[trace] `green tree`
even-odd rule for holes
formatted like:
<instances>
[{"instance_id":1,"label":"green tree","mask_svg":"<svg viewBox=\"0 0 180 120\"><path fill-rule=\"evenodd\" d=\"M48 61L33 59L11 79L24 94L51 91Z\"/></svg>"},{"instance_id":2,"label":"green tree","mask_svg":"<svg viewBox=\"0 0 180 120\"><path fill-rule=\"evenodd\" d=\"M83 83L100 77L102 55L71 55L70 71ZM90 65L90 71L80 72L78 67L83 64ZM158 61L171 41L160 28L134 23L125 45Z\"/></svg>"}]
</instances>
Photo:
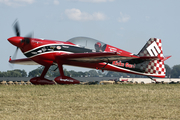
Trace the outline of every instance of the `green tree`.
<instances>
[{"instance_id":1,"label":"green tree","mask_svg":"<svg viewBox=\"0 0 180 120\"><path fill-rule=\"evenodd\" d=\"M118 73L118 72L109 71L106 76L107 77L120 77Z\"/></svg>"},{"instance_id":2,"label":"green tree","mask_svg":"<svg viewBox=\"0 0 180 120\"><path fill-rule=\"evenodd\" d=\"M100 75L95 71L97 70L89 70L88 73L89 76L90 74L90 77L98 77Z\"/></svg>"},{"instance_id":3,"label":"green tree","mask_svg":"<svg viewBox=\"0 0 180 120\"><path fill-rule=\"evenodd\" d=\"M165 63L166 75L168 77L170 77L171 73L171 68L166 64Z\"/></svg>"},{"instance_id":4,"label":"green tree","mask_svg":"<svg viewBox=\"0 0 180 120\"><path fill-rule=\"evenodd\" d=\"M31 71L30 70L28 77L35 77L40 76L44 68L45 67L41 66L36 69Z\"/></svg>"},{"instance_id":5,"label":"green tree","mask_svg":"<svg viewBox=\"0 0 180 120\"><path fill-rule=\"evenodd\" d=\"M180 74L180 65L174 65L171 71L171 77L174 78L179 78Z\"/></svg>"},{"instance_id":6,"label":"green tree","mask_svg":"<svg viewBox=\"0 0 180 120\"><path fill-rule=\"evenodd\" d=\"M80 74L77 72L73 70L70 70L69 73L71 77L80 77Z\"/></svg>"},{"instance_id":7,"label":"green tree","mask_svg":"<svg viewBox=\"0 0 180 120\"><path fill-rule=\"evenodd\" d=\"M45 76L48 77L55 77L60 76L59 69L55 69L58 67L56 66L51 66ZM28 77L34 77L41 76L42 73L44 69L44 66L41 66L36 69L31 71L30 70ZM68 72L65 68L63 71L64 71L64 75L66 76L70 76L69 70Z\"/></svg>"},{"instance_id":8,"label":"green tree","mask_svg":"<svg viewBox=\"0 0 180 120\"><path fill-rule=\"evenodd\" d=\"M51 77L55 77L60 76L59 70L55 70L57 71L51 71L52 75L51 73Z\"/></svg>"},{"instance_id":9,"label":"green tree","mask_svg":"<svg viewBox=\"0 0 180 120\"><path fill-rule=\"evenodd\" d=\"M66 76L70 76L70 72L65 69L63 69L64 75Z\"/></svg>"},{"instance_id":10,"label":"green tree","mask_svg":"<svg viewBox=\"0 0 180 120\"><path fill-rule=\"evenodd\" d=\"M6 72L0 72L0 77L26 77L27 76L27 72L26 74L25 70L22 70L16 69L14 70L9 70Z\"/></svg>"},{"instance_id":11,"label":"green tree","mask_svg":"<svg viewBox=\"0 0 180 120\"><path fill-rule=\"evenodd\" d=\"M81 71L78 72L79 77L85 77L85 73Z\"/></svg>"},{"instance_id":12,"label":"green tree","mask_svg":"<svg viewBox=\"0 0 180 120\"><path fill-rule=\"evenodd\" d=\"M48 76L51 77L55 77L60 76L60 75L59 71L58 66L54 65L52 65L49 69L47 73Z\"/></svg>"},{"instance_id":13,"label":"green tree","mask_svg":"<svg viewBox=\"0 0 180 120\"><path fill-rule=\"evenodd\" d=\"M108 71L104 71L98 70L97 74L98 72L98 77L100 75L104 77L107 75Z\"/></svg>"}]
</instances>

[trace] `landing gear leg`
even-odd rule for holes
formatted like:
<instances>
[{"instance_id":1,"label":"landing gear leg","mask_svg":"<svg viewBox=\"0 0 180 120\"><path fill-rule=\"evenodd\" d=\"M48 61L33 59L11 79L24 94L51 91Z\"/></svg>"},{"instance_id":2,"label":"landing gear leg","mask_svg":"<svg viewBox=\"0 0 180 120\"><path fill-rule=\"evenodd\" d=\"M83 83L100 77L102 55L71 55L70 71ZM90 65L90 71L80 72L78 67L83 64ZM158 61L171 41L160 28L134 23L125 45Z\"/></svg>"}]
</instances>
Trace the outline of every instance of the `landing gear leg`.
<instances>
[{"instance_id":1,"label":"landing gear leg","mask_svg":"<svg viewBox=\"0 0 180 120\"><path fill-rule=\"evenodd\" d=\"M53 80L57 83L60 84L80 84L80 81L77 80L70 77L64 75L62 64L63 63L57 62L58 64L60 74L61 75L57 77Z\"/></svg>"},{"instance_id":2,"label":"landing gear leg","mask_svg":"<svg viewBox=\"0 0 180 120\"><path fill-rule=\"evenodd\" d=\"M58 66L60 74L62 77L63 79L64 75L63 68L62 64L58 63Z\"/></svg>"},{"instance_id":3,"label":"landing gear leg","mask_svg":"<svg viewBox=\"0 0 180 120\"><path fill-rule=\"evenodd\" d=\"M56 83L54 81L50 80L49 80L43 77L46 75L46 74L50 66L45 66L45 67L40 77L35 77L31 79L30 80L31 83L35 85L53 85Z\"/></svg>"}]
</instances>

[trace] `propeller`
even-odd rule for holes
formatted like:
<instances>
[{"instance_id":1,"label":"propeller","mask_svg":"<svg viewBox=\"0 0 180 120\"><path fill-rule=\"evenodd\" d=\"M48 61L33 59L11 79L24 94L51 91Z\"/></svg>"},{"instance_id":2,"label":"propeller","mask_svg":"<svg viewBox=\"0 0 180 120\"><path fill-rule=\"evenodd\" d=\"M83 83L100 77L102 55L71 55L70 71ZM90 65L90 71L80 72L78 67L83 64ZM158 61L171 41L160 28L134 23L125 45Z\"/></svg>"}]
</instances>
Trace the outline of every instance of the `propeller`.
<instances>
[{"instance_id":1,"label":"propeller","mask_svg":"<svg viewBox=\"0 0 180 120\"><path fill-rule=\"evenodd\" d=\"M20 36L20 29L19 24L17 18L13 24L13 28L16 36ZM28 34L25 38L24 36L24 39L21 40L22 43L29 44L33 35L33 33ZM19 48L17 47L13 56L12 59L16 59L17 53Z\"/></svg>"},{"instance_id":2,"label":"propeller","mask_svg":"<svg viewBox=\"0 0 180 120\"><path fill-rule=\"evenodd\" d=\"M20 29L18 20L16 19L13 24L13 29L15 33L16 36L19 37L20 37ZM29 34L21 40L21 43L28 44L30 44L31 39L33 35L33 32ZM19 47L16 47L16 49L14 55L13 54L12 60L15 59L16 59L18 50L19 50ZM10 66L11 67L13 67L12 63ZM8 60L11 60L11 56L10 59Z\"/></svg>"},{"instance_id":3,"label":"propeller","mask_svg":"<svg viewBox=\"0 0 180 120\"><path fill-rule=\"evenodd\" d=\"M16 19L13 25L14 33L15 31L16 36L20 36L20 32L18 20ZM13 56L12 59L15 59L17 55L18 49L20 48L17 47Z\"/></svg>"}]
</instances>

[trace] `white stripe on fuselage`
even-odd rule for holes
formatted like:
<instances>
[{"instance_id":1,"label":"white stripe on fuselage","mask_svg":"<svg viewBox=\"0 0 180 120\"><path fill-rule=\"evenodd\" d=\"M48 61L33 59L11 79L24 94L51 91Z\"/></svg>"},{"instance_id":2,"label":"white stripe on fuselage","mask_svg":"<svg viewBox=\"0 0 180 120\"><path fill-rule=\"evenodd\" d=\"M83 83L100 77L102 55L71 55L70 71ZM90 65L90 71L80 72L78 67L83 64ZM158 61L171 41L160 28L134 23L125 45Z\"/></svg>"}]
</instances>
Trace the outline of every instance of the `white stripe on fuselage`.
<instances>
[{"instance_id":1,"label":"white stripe on fuselage","mask_svg":"<svg viewBox=\"0 0 180 120\"><path fill-rule=\"evenodd\" d=\"M52 53L63 53L72 54L74 52L61 51L50 51L48 52L40 53L32 56L27 58L32 58L40 55Z\"/></svg>"},{"instance_id":2,"label":"white stripe on fuselage","mask_svg":"<svg viewBox=\"0 0 180 120\"><path fill-rule=\"evenodd\" d=\"M42 45L37 47L23 53L25 54L39 48L47 46L50 46L57 45L55 46L60 45L66 45L79 47L77 45L65 44L45 44L47 45Z\"/></svg>"}]
</instances>

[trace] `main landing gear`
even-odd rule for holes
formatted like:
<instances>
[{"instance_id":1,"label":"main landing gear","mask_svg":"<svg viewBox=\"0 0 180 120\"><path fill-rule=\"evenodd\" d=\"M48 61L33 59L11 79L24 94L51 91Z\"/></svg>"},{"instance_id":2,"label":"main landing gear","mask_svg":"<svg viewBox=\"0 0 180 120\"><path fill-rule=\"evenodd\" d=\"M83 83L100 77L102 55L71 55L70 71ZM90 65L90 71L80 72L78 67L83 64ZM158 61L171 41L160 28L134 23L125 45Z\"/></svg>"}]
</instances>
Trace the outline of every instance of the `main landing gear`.
<instances>
[{"instance_id":1,"label":"main landing gear","mask_svg":"<svg viewBox=\"0 0 180 120\"><path fill-rule=\"evenodd\" d=\"M60 84L80 84L80 81L77 80L67 76L64 76L63 68L61 63L58 63L58 65L60 73L61 76L56 77L54 80L55 81L49 80L45 78L44 77L48 70L50 66L45 66L45 67L40 77L35 77L30 80L31 83L35 85L53 85L57 83Z\"/></svg>"},{"instance_id":2,"label":"main landing gear","mask_svg":"<svg viewBox=\"0 0 180 120\"><path fill-rule=\"evenodd\" d=\"M58 63L58 65L59 71L61 76L59 76L54 79L56 82L56 83L61 84L80 84L80 81L77 80L67 76L64 76L63 68L61 63Z\"/></svg>"},{"instance_id":3,"label":"main landing gear","mask_svg":"<svg viewBox=\"0 0 180 120\"><path fill-rule=\"evenodd\" d=\"M45 66L45 67L40 77L35 77L31 79L30 80L31 83L35 85L53 85L56 83L54 81L50 80L49 80L43 77L46 75L46 74L50 66Z\"/></svg>"}]
</instances>

